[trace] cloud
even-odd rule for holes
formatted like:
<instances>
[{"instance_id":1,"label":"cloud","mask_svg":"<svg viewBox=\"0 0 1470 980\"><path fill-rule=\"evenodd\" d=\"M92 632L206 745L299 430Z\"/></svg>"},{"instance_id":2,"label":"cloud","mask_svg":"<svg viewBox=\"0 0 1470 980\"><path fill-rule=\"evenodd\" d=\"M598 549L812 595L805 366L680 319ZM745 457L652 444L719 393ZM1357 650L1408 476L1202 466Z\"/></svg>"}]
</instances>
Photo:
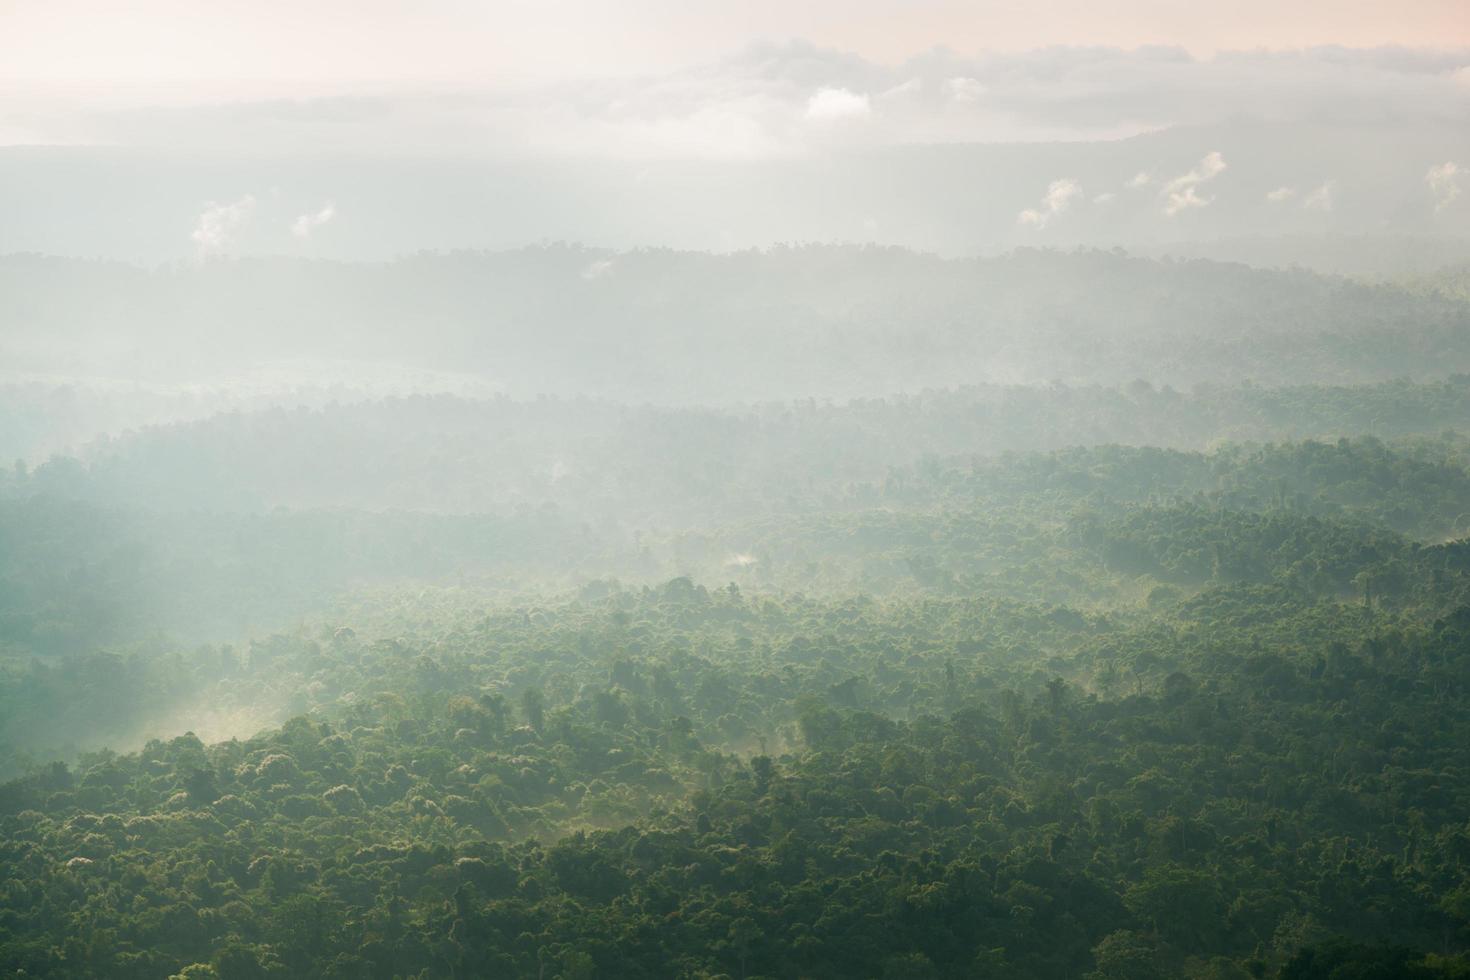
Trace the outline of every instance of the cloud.
<instances>
[{"instance_id":1,"label":"cloud","mask_svg":"<svg viewBox=\"0 0 1470 980\"><path fill-rule=\"evenodd\" d=\"M1336 181L1329 179L1306 196L1302 202L1302 209L1324 212L1330 212L1334 210L1335 200Z\"/></svg>"},{"instance_id":2,"label":"cloud","mask_svg":"<svg viewBox=\"0 0 1470 980\"><path fill-rule=\"evenodd\" d=\"M1189 171L1169 181L1163 189L1164 212L1168 217L1173 217L1187 210L1206 207L1213 202L1214 198L1201 196L1198 192L1199 187L1212 181L1228 168L1220 151L1212 151L1203 158Z\"/></svg>"},{"instance_id":3,"label":"cloud","mask_svg":"<svg viewBox=\"0 0 1470 980\"><path fill-rule=\"evenodd\" d=\"M883 63L801 41L753 44L730 56L667 71L608 78L426 90L410 88L296 98L259 97L256 101L193 99L138 106L93 99L69 103L11 99L0 116L0 140L8 127L21 140L289 152L412 148L417 152L485 151L508 155L637 158L775 158L806 152L839 134L848 144L878 146L948 143L1044 142L1116 139L1178 127L1201 127L1237 122L1266 125L1373 120L1470 132L1466 53L1327 47L1309 50L1228 52L1198 58L1179 48L1065 47L964 56L938 48L897 63ZM816 126L817 121L866 121L866 125ZM1154 183L1146 171L1132 189Z\"/></svg>"},{"instance_id":4,"label":"cloud","mask_svg":"<svg viewBox=\"0 0 1470 980\"><path fill-rule=\"evenodd\" d=\"M301 239L308 239L316 229L332 221L336 215L334 203L329 202L315 212L301 214L294 220L291 226L292 235Z\"/></svg>"},{"instance_id":5,"label":"cloud","mask_svg":"<svg viewBox=\"0 0 1470 980\"><path fill-rule=\"evenodd\" d=\"M947 96L951 101L959 103L971 103L978 102L985 95L987 88L984 83L975 78L966 76L959 76L947 79L944 84L944 90Z\"/></svg>"},{"instance_id":6,"label":"cloud","mask_svg":"<svg viewBox=\"0 0 1470 980\"><path fill-rule=\"evenodd\" d=\"M1045 228L1050 221L1068 209L1073 200L1081 196L1083 192L1079 182L1070 178L1063 178L1052 181L1049 185L1039 208L1022 210L1017 219L1019 224L1030 226L1039 230Z\"/></svg>"},{"instance_id":7,"label":"cloud","mask_svg":"<svg viewBox=\"0 0 1470 980\"><path fill-rule=\"evenodd\" d=\"M1439 211L1446 207L1459 197L1461 193L1459 179L1466 171L1454 162L1448 161L1429 168L1424 179L1435 200L1435 210Z\"/></svg>"},{"instance_id":8,"label":"cloud","mask_svg":"<svg viewBox=\"0 0 1470 980\"><path fill-rule=\"evenodd\" d=\"M819 89L807 102L806 115L809 119L824 121L839 121L865 118L871 114L871 103L868 95L856 93L843 88L829 88Z\"/></svg>"},{"instance_id":9,"label":"cloud","mask_svg":"<svg viewBox=\"0 0 1470 980\"><path fill-rule=\"evenodd\" d=\"M1293 187L1285 186L1281 186L1266 193L1265 198L1268 202L1275 204L1284 203L1294 198L1297 194L1297 190Z\"/></svg>"},{"instance_id":10,"label":"cloud","mask_svg":"<svg viewBox=\"0 0 1470 980\"><path fill-rule=\"evenodd\" d=\"M883 100L916 97L921 95L925 88L924 79L917 77L912 77L881 92L878 97Z\"/></svg>"},{"instance_id":11,"label":"cloud","mask_svg":"<svg viewBox=\"0 0 1470 980\"><path fill-rule=\"evenodd\" d=\"M1150 172L1144 171L1140 171L1127 181L1125 186L1130 189L1140 189L1148 186L1153 182L1154 178Z\"/></svg>"},{"instance_id":12,"label":"cloud","mask_svg":"<svg viewBox=\"0 0 1470 980\"><path fill-rule=\"evenodd\" d=\"M219 251L227 245L237 232L251 218L256 206L256 200L253 195L247 194L235 202L223 205L210 200L198 218L191 238L201 251L210 252Z\"/></svg>"},{"instance_id":13,"label":"cloud","mask_svg":"<svg viewBox=\"0 0 1470 980\"><path fill-rule=\"evenodd\" d=\"M1097 195L1093 198L1093 203L1099 205L1106 205L1111 203L1115 200L1117 195L1112 192L1105 192Z\"/></svg>"}]
</instances>

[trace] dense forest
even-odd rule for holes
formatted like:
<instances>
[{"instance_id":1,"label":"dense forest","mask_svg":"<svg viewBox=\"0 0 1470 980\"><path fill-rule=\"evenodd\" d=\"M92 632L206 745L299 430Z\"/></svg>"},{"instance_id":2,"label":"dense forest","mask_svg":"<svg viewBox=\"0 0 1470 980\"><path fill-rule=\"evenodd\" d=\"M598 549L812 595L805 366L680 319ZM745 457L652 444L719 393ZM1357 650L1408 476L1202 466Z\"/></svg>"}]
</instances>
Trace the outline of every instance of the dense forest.
<instances>
[{"instance_id":1,"label":"dense forest","mask_svg":"<svg viewBox=\"0 0 1470 980\"><path fill-rule=\"evenodd\" d=\"M0 0L0 980L1470 980L1470 0L1168 0L648 0L531 2Z\"/></svg>"},{"instance_id":2,"label":"dense forest","mask_svg":"<svg viewBox=\"0 0 1470 980\"><path fill-rule=\"evenodd\" d=\"M1441 382L1332 386L966 388L864 402L767 404L720 410L437 396L238 412L127 433L0 476L0 864L0 965L16 975L97 977L488 976L1289 978L1470 976L1470 547L1470 384L1457 376Z\"/></svg>"},{"instance_id":3,"label":"dense forest","mask_svg":"<svg viewBox=\"0 0 1470 980\"><path fill-rule=\"evenodd\" d=\"M1028 0L228 1L0 0L0 980L1470 980L1470 0Z\"/></svg>"},{"instance_id":4,"label":"dense forest","mask_svg":"<svg viewBox=\"0 0 1470 980\"><path fill-rule=\"evenodd\" d=\"M1427 619L1312 600L1282 588L1220 586L1165 617L973 598L771 600L674 581L653 590L602 589L572 601L491 611L374 599L356 631L305 632L192 659L210 686L252 685L269 675L322 701L313 712L249 739L206 745L190 734L42 768L5 788L7 966L37 975L402 975L421 970L452 975L1167 976L1329 976L1313 960L1399 958L1427 977L1464 975L1454 958L1343 946L1391 939L1428 951L1460 948L1470 923L1461 869L1467 855L1465 613ZM134 664L74 665L96 685L127 683Z\"/></svg>"}]
</instances>

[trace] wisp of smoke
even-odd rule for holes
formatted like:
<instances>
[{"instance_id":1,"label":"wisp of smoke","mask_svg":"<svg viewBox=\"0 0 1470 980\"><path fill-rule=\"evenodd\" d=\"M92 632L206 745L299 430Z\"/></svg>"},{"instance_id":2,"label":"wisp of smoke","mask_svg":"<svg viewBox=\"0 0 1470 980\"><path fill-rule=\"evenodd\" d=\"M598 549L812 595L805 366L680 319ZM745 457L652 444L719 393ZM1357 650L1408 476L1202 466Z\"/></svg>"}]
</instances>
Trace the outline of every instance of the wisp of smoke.
<instances>
[{"instance_id":1,"label":"wisp of smoke","mask_svg":"<svg viewBox=\"0 0 1470 980\"><path fill-rule=\"evenodd\" d=\"M1163 190L1165 216L1173 217L1186 210L1207 207L1215 198L1200 196L1198 188L1219 176L1228 167L1219 151L1212 151L1189 171L1169 181Z\"/></svg>"},{"instance_id":2,"label":"wisp of smoke","mask_svg":"<svg viewBox=\"0 0 1470 980\"><path fill-rule=\"evenodd\" d=\"M1334 197L1336 186L1336 181L1329 179L1304 198L1302 204L1302 209L1324 212L1330 212L1334 209L1335 203Z\"/></svg>"},{"instance_id":3,"label":"wisp of smoke","mask_svg":"<svg viewBox=\"0 0 1470 980\"><path fill-rule=\"evenodd\" d=\"M1040 229L1045 228L1050 221L1068 209L1073 201L1083 193L1081 186L1074 178L1060 178L1050 183L1039 208L1023 210L1018 216L1018 223Z\"/></svg>"},{"instance_id":4,"label":"wisp of smoke","mask_svg":"<svg viewBox=\"0 0 1470 980\"><path fill-rule=\"evenodd\" d=\"M210 252L221 250L232 239L236 231L248 221L255 209L256 201L253 195L248 194L233 203L221 205L213 201L207 203L205 209L199 216L191 237L201 251Z\"/></svg>"},{"instance_id":5,"label":"wisp of smoke","mask_svg":"<svg viewBox=\"0 0 1470 980\"><path fill-rule=\"evenodd\" d=\"M1439 211L1448 206L1460 196L1461 190L1459 179L1464 171L1453 161L1446 162L1430 167L1424 179L1435 200L1435 210Z\"/></svg>"},{"instance_id":6,"label":"wisp of smoke","mask_svg":"<svg viewBox=\"0 0 1470 980\"><path fill-rule=\"evenodd\" d=\"M600 258L592 261L581 271L581 277L585 280L592 280L604 277L612 271L614 264L613 260L608 258Z\"/></svg>"},{"instance_id":7,"label":"wisp of smoke","mask_svg":"<svg viewBox=\"0 0 1470 980\"><path fill-rule=\"evenodd\" d=\"M301 214L293 222L291 228L292 235L300 239L305 239L310 237L316 229L332 221L335 216L335 205L330 201L315 212Z\"/></svg>"}]
</instances>

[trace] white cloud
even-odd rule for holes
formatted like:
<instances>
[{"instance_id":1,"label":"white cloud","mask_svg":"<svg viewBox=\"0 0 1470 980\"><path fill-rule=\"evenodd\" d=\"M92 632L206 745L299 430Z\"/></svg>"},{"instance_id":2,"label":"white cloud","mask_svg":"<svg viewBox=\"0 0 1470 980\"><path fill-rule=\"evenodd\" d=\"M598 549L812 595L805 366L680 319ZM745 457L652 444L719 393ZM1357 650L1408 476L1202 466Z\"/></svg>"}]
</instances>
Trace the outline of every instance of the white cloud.
<instances>
[{"instance_id":1,"label":"white cloud","mask_svg":"<svg viewBox=\"0 0 1470 980\"><path fill-rule=\"evenodd\" d=\"M305 213L298 216L292 224L291 229L293 236L303 239L309 238L316 229L332 221L335 216L335 208L333 203L329 202L315 212Z\"/></svg>"},{"instance_id":2,"label":"white cloud","mask_svg":"<svg viewBox=\"0 0 1470 980\"><path fill-rule=\"evenodd\" d=\"M970 103L977 102L987 93L987 86L976 78L965 76L948 78L944 84L944 90L946 95L951 101L959 103Z\"/></svg>"},{"instance_id":3,"label":"white cloud","mask_svg":"<svg viewBox=\"0 0 1470 980\"><path fill-rule=\"evenodd\" d=\"M235 202L223 205L210 200L198 218L191 238L202 251L211 252L220 250L228 244L235 234L251 217L256 207L256 200L253 195L247 194Z\"/></svg>"},{"instance_id":4,"label":"white cloud","mask_svg":"<svg viewBox=\"0 0 1470 980\"><path fill-rule=\"evenodd\" d=\"M822 88L809 98L805 112L808 118L824 121L835 121L865 118L871 114L871 103L868 95L856 93L844 88Z\"/></svg>"},{"instance_id":5,"label":"white cloud","mask_svg":"<svg viewBox=\"0 0 1470 980\"><path fill-rule=\"evenodd\" d=\"M1153 182L1154 178L1152 174L1146 171L1140 171L1127 181L1125 186L1130 189L1140 189L1148 186Z\"/></svg>"},{"instance_id":6,"label":"white cloud","mask_svg":"<svg viewBox=\"0 0 1470 980\"><path fill-rule=\"evenodd\" d=\"M217 149L358 150L408 146L442 152L462 150L634 157L772 157L802 152L829 135L806 123L819 119L870 119L871 125L845 127L844 139L875 145L1113 139L1175 127L1210 126L1237 118L1286 123L1368 118L1464 128L1470 124L1470 77L1464 51L1324 48L1221 52L1198 58L1179 48L1056 47L1033 51L993 51L969 57L934 49L900 62L878 61L800 41L753 44L729 56L680 68L549 83L467 85L463 90L390 87L376 95L345 91L222 99L172 92L159 104L133 104L121 95L69 104L28 97L0 112L0 141L166 145Z\"/></svg>"},{"instance_id":7,"label":"white cloud","mask_svg":"<svg viewBox=\"0 0 1470 980\"><path fill-rule=\"evenodd\" d=\"M1461 190L1459 179L1466 171L1451 160L1429 168L1424 179L1436 202L1435 207L1436 211L1445 208L1460 196Z\"/></svg>"},{"instance_id":8,"label":"white cloud","mask_svg":"<svg viewBox=\"0 0 1470 980\"><path fill-rule=\"evenodd\" d=\"M1302 202L1302 209L1326 212L1334 211L1335 199L1336 181L1329 179L1306 196Z\"/></svg>"},{"instance_id":9,"label":"white cloud","mask_svg":"<svg viewBox=\"0 0 1470 980\"><path fill-rule=\"evenodd\" d=\"M924 80L919 77L912 77L881 92L878 97L883 100L914 97L921 95L925 88Z\"/></svg>"},{"instance_id":10,"label":"white cloud","mask_svg":"<svg viewBox=\"0 0 1470 980\"><path fill-rule=\"evenodd\" d=\"M1187 210L1207 207L1215 198L1200 196L1198 188L1219 176L1228 167L1219 151L1212 151L1189 171L1169 181L1163 189L1164 213L1171 217Z\"/></svg>"},{"instance_id":11,"label":"white cloud","mask_svg":"<svg viewBox=\"0 0 1470 980\"><path fill-rule=\"evenodd\" d=\"M1093 198L1093 203L1099 205L1104 205L1112 203L1116 198L1116 194L1112 192L1105 192L1097 195Z\"/></svg>"},{"instance_id":12,"label":"white cloud","mask_svg":"<svg viewBox=\"0 0 1470 980\"><path fill-rule=\"evenodd\" d=\"M1049 185L1039 208L1023 210L1018 216L1018 223L1040 229L1045 228L1050 221L1068 209L1073 201L1084 193L1076 180L1069 178L1062 178L1052 181Z\"/></svg>"},{"instance_id":13,"label":"white cloud","mask_svg":"<svg viewBox=\"0 0 1470 980\"><path fill-rule=\"evenodd\" d=\"M1268 202L1275 204L1285 203L1296 196L1297 191L1294 187L1282 186L1266 193L1265 198Z\"/></svg>"}]
</instances>

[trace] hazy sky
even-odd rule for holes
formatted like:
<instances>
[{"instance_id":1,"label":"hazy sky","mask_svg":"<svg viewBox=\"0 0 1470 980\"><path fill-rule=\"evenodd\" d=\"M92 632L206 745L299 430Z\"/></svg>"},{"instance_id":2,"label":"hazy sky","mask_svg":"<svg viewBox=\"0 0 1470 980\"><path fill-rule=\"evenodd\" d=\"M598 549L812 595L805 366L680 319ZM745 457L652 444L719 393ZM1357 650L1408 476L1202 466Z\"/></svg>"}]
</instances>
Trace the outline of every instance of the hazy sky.
<instances>
[{"instance_id":1,"label":"hazy sky","mask_svg":"<svg viewBox=\"0 0 1470 980\"><path fill-rule=\"evenodd\" d=\"M1470 47L1470 2L1463 0L1112 0L718 0L507 0L474 3L467 0L208 0L0 0L0 80L14 91L45 87L118 97L141 85L153 99L318 94L364 85L505 83L663 72L709 61L758 40L804 39L890 65L940 45L961 54L1026 50L1056 45L1177 45L1200 57L1221 50L1322 46ZM171 89L165 84L188 80L191 87Z\"/></svg>"},{"instance_id":2,"label":"hazy sky","mask_svg":"<svg viewBox=\"0 0 1470 980\"><path fill-rule=\"evenodd\" d=\"M734 248L780 240L879 240L958 253L1019 243L1142 242L1248 234L1380 231L1463 234L1470 226L1470 0L606 0L418 0L0 0L0 249L166 259L234 251L370 257L416 248L509 247L550 237L603 244ZM876 158L939 147L1010 147L963 158L935 154ZM824 176L822 160L845 162Z\"/></svg>"}]
</instances>

